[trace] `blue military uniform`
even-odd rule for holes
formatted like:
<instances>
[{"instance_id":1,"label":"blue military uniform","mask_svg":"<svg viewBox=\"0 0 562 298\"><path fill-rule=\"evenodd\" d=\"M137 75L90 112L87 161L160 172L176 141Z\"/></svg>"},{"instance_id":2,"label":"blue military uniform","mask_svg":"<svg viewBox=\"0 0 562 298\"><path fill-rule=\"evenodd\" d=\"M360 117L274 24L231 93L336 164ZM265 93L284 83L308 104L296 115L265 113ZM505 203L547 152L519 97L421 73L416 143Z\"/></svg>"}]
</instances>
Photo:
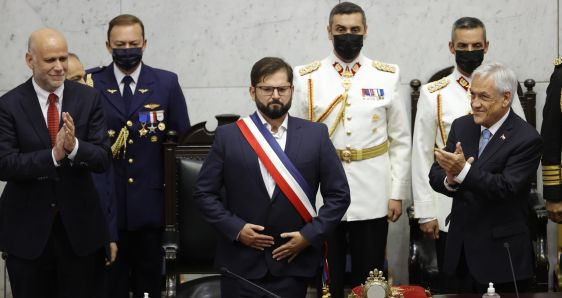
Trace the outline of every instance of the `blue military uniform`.
<instances>
[{"instance_id":1,"label":"blue military uniform","mask_svg":"<svg viewBox=\"0 0 562 298\"><path fill-rule=\"evenodd\" d=\"M163 142L167 131L174 130L181 136L190 126L185 99L178 81L177 75L171 72L150 67L144 64L139 65L140 71L128 109L122 96L112 63L108 66L87 70L87 82L102 93L102 99L110 140L112 144L114 192L117 199L117 220L119 231L119 253L113 271L120 271L117 276L111 274L110 283L127 285L123 291L128 290L127 280L131 268L150 268L151 276L130 281L133 292L146 291L153 295L147 288L159 288L160 279L153 276L161 273L161 236L163 224L164 188ZM153 247L144 256L136 250L143 250L147 247ZM110 286L110 292L120 292L114 289ZM152 282L153 286L145 285ZM134 273L135 278L140 274Z\"/></svg>"}]
</instances>

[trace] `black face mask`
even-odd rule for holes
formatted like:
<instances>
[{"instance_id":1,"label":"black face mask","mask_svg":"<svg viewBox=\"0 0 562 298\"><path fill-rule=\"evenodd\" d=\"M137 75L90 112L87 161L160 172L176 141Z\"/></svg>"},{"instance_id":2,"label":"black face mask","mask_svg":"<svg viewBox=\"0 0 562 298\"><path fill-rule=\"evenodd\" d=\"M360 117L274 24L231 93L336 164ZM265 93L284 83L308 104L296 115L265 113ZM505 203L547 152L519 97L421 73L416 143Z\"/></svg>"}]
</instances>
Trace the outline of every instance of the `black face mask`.
<instances>
[{"instance_id":1,"label":"black face mask","mask_svg":"<svg viewBox=\"0 0 562 298\"><path fill-rule=\"evenodd\" d=\"M113 61L117 66L125 71L129 71L133 69L141 62L142 58L142 48L113 48L112 53Z\"/></svg>"},{"instance_id":2,"label":"black face mask","mask_svg":"<svg viewBox=\"0 0 562 298\"><path fill-rule=\"evenodd\" d=\"M349 34L343 34L339 35L333 35L333 41L334 49L338 56L344 60L349 61L357 57L362 49L363 43L363 35Z\"/></svg>"},{"instance_id":3,"label":"black face mask","mask_svg":"<svg viewBox=\"0 0 562 298\"><path fill-rule=\"evenodd\" d=\"M481 65L484 58L484 50L464 51L460 51L456 50L455 59L456 63L461 70L469 74L471 74L477 67Z\"/></svg>"}]
</instances>

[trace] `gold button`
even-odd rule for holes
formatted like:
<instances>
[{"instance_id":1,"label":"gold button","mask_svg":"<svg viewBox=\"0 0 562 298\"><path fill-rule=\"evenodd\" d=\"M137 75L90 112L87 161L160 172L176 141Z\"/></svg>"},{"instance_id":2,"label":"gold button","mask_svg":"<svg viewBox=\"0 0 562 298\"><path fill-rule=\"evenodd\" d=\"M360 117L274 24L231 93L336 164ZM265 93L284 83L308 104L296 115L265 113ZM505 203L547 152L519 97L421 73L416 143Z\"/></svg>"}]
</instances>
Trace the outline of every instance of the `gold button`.
<instances>
[{"instance_id":1,"label":"gold button","mask_svg":"<svg viewBox=\"0 0 562 298\"><path fill-rule=\"evenodd\" d=\"M130 184L134 183L134 179L133 178L129 178L128 181L129 185Z\"/></svg>"},{"instance_id":2,"label":"gold button","mask_svg":"<svg viewBox=\"0 0 562 298\"><path fill-rule=\"evenodd\" d=\"M133 158L129 158L128 161L129 164L133 164L134 161Z\"/></svg>"},{"instance_id":3,"label":"gold button","mask_svg":"<svg viewBox=\"0 0 562 298\"><path fill-rule=\"evenodd\" d=\"M347 106L350 106L351 104L350 100L349 102L348 100L346 103Z\"/></svg>"},{"instance_id":4,"label":"gold button","mask_svg":"<svg viewBox=\"0 0 562 298\"><path fill-rule=\"evenodd\" d=\"M349 129L346 133L347 135L351 135L351 131Z\"/></svg>"},{"instance_id":5,"label":"gold button","mask_svg":"<svg viewBox=\"0 0 562 298\"><path fill-rule=\"evenodd\" d=\"M128 142L128 144L133 144L134 143L133 139L129 139Z\"/></svg>"},{"instance_id":6,"label":"gold button","mask_svg":"<svg viewBox=\"0 0 562 298\"><path fill-rule=\"evenodd\" d=\"M347 120L349 121L353 118L351 116L347 116Z\"/></svg>"},{"instance_id":7,"label":"gold button","mask_svg":"<svg viewBox=\"0 0 562 298\"><path fill-rule=\"evenodd\" d=\"M351 149L351 145L349 144L347 144L346 147L347 149Z\"/></svg>"},{"instance_id":8,"label":"gold button","mask_svg":"<svg viewBox=\"0 0 562 298\"><path fill-rule=\"evenodd\" d=\"M127 126L130 127L133 125L132 121L130 120L129 119L126 123Z\"/></svg>"},{"instance_id":9,"label":"gold button","mask_svg":"<svg viewBox=\"0 0 562 298\"><path fill-rule=\"evenodd\" d=\"M377 132L377 128L374 128L373 131L373 133L376 133Z\"/></svg>"}]
</instances>

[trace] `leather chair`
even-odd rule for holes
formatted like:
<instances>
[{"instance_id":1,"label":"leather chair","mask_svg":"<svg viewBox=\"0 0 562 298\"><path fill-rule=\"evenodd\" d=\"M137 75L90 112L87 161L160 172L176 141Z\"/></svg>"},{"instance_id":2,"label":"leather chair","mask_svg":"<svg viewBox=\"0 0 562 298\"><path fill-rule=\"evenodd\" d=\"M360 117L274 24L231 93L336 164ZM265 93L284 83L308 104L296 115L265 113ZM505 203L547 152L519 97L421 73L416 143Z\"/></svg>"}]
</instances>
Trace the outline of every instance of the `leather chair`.
<instances>
[{"instance_id":1,"label":"leather chair","mask_svg":"<svg viewBox=\"0 0 562 298\"><path fill-rule=\"evenodd\" d=\"M177 137L174 132L170 132L164 145L165 173L165 227L163 247L165 252L166 268L166 297L220 297L220 276L213 267L214 258L217 242L217 233L201 216L192 196L200 169L210 149L214 139L214 133L205 129L206 121L193 126L176 142ZM218 126L236 121L240 117L236 115L217 115ZM179 276L184 273L195 274L203 274L207 276L179 284Z\"/></svg>"},{"instance_id":2,"label":"leather chair","mask_svg":"<svg viewBox=\"0 0 562 298\"><path fill-rule=\"evenodd\" d=\"M416 284L430 290L434 294L442 293L437 281L438 273L434 241L425 239L419 228L418 221L415 217L415 209L413 205L407 208L410 227L410 241L408 265L410 284ZM542 292L548 291L548 278L549 266L547 248L546 231L548 219L543 200L537 190L536 175L531 185L529 206L530 210L528 224L532 235L534 252L535 272L533 287L533 291ZM524 92L519 83L517 92L524 111L527 122L536 127L536 94L533 90L536 81L527 78L523 83L527 90ZM410 82L412 89L411 96L412 120L412 132L414 124L418 99L420 95L421 80L415 79ZM449 75L455 67L451 66L440 70L431 76L428 82L432 82Z\"/></svg>"}]
</instances>

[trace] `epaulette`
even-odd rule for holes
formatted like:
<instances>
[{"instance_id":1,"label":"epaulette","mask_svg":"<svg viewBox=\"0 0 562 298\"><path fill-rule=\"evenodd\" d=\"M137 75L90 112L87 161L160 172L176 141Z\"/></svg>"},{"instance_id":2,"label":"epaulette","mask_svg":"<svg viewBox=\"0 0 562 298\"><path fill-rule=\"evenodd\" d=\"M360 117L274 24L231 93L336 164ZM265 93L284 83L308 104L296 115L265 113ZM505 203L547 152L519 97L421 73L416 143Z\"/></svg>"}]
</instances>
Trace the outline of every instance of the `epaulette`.
<instances>
[{"instance_id":1,"label":"epaulette","mask_svg":"<svg viewBox=\"0 0 562 298\"><path fill-rule=\"evenodd\" d=\"M396 71L396 67L392 65L378 61L373 61L372 64L375 68L381 71L392 73L395 73Z\"/></svg>"},{"instance_id":2,"label":"epaulette","mask_svg":"<svg viewBox=\"0 0 562 298\"><path fill-rule=\"evenodd\" d=\"M311 63L302 67L299 71L299 74L302 76L313 72L317 70L321 66L321 62L319 61L315 61Z\"/></svg>"},{"instance_id":3,"label":"epaulette","mask_svg":"<svg viewBox=\"0 0 562 298\"><path fill-rule=\"evenodd\" d=\"M86 80L85 78L86 85L90 87L94 87L94 82L92 78L92 73L88 73L86 76Z\"/></svg>"},{"instance_id":4,"label":"epaulette","mask_svg":"<svg viewBox=\"0 0 562 298\"><path fill-rule=\"evenodd\" d=\"M94 74L102 71L108 66L98 66L100 67L96 67L86 70L85 72L88 74Z\"/></svg>"},{"instance_id":5,"label":"epaulette","mask_svg":"<svg viewBox=\"0 0 562 298\"><path fill-rule=\"evenodd\" d=\"M557 67L562 64L562 57L556 57L558 58L554 59L553 63L555 67Z\"/></svg>"},{"instance_id":6,"label":"epaulette","mask_svg":"<svg viewBox=\"0 0 562 298\"><path fill-rule=\"evenodd\" d=\"M428 85L428 90L431 94L432 93L441 89L442 89L448 85L449 81L450 80L446 77L443 78L438 80L430 83Z\"/></svg>"}]
</instances>

